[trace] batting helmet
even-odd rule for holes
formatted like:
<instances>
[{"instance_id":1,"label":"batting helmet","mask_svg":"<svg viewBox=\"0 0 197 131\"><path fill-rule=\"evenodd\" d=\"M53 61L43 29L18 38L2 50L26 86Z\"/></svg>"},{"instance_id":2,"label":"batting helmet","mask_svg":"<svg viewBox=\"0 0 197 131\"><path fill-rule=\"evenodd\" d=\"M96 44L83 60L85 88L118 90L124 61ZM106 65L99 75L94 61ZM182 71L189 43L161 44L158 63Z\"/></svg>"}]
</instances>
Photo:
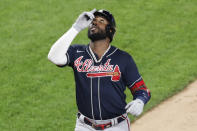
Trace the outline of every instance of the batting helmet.
<instances>
[{"instance_id":1,"label":"batting helmet","mask_svg":"<svg viewBox=\"0 0 197 131\"><path fill-rule=\"evenodd\" d=\"M107 35L110 39L110 43L113 39L113 37L116 31L115 26L116 28L116 25L115 20L113 16L109 11L105 10L99 10L95 12L94 15L95 16L101 16L105 18L109 23L106 27L106 31Z\"/></svg>"}]
</instances>

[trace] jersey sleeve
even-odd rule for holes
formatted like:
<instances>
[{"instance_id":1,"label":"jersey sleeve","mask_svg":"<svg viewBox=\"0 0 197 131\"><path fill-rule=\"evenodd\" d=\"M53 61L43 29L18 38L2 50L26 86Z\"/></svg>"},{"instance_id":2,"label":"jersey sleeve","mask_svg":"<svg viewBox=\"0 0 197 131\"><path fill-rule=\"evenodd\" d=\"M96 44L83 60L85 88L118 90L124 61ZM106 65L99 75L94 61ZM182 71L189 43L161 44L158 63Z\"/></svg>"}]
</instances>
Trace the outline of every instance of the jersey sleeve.
<instances>
[{"instance_id":1,"label":"jersey sleeve","mask_svg":"<svg viewBox=\"0 0 197 131\"><path fill-rule=\"evenodd\" d=\"M141 78L141 76L138 71L137 67L132 57L130 55L128 56L126 62L127 60L125 71L125 76L126 84L129 88L136 80Z\"/></svg>"},{"instance_id":2,"label":"jersey sleeve","mask_svg":"<svg viewBox=\"0 0 197 131\"><path fill-rule=\"evenodd\" d=\"M133 96L133 99L137 99L137 98L142 100L144 103L145 104L149 101L150 97L151 97L149 89L147 88L141 76L138 71L137 67L132 57L130 55L127 61L126 70L126 74L125 78L126 80L126 84L130 90Z\"/></svg>"},{"instance_id":3,"label":"jersey sleeve","mask_svg":"<svg viewBox=\"0 0 197 131\"><path fill-rule=\"evenodd\" d=\"M72 67L74 61L75 55L76 50L77 50L75 45L71 45L68 49L67 53L65 54L67 58L67 63L65 65L59 66L57 67L63 67L67 66L67 65Z\"/></svg>"}]
</instances>

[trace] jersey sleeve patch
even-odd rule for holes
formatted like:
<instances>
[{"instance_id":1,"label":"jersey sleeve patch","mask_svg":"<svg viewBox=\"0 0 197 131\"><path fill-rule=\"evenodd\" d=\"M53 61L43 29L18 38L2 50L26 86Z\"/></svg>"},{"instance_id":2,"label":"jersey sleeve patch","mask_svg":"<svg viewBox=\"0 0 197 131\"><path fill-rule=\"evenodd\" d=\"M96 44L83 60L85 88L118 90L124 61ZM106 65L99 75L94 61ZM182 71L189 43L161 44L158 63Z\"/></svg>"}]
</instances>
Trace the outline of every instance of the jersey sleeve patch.
<instances>
[{"instance_id":1,"label":"jersey sleeve patch","mask_svg":"<svg viewBox=\"0 0 197 131\"><path fill-rule=\"evenodd\" d=\"M141 90L146 90L147 89L143 80L142 79L139 81L134 83L132 87L130 89L133 95L136 91Z\"/></svg>"},{"instance_id":2,"label":"jersey sleeve patch","mask_svg":"<svg viewBox=\"0 0 197 131\"><path fill-rule=\"evenodd\" d=\"M146 104L149 100L151 96L150 91L146 86L143 79L141 79L132 84L130 88L129 88L131 92L134 97L134 99L138 98L142 100L144 100L142 101Z\"/></svg>"}]
</instances>

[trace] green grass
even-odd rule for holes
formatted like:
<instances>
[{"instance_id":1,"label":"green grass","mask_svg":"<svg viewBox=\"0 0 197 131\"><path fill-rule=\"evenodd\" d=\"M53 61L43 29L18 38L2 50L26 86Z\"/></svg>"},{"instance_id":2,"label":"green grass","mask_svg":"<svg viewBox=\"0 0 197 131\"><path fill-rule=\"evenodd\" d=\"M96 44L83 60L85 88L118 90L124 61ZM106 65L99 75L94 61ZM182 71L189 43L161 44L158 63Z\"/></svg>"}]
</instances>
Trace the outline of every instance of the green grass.
<instances>
[{"instance_id":1,"label":"green grass","mask_svg":"<svg viewBox=\"0 0 197 131\"><path fill-rule=\"evenodd\" d=\"M114 0L56 0L37 0L33 1L25 0L1 0L0 7L0 69L1 73L0 78L0 131L50 131L59 130L70 131L74 129L77 110L75 100L75 86L72 69L67 67L62 69L55 66L46 59L51 46L64 32L70 28L72 24L81 12L87 10L92 10L93 8L110 10L114 14L117 25L117 32L114 40L112 44L132 54L145 81L152 94L152 98L145 108L145 112L155 106L162 101L183 89L189 83L197 78L197 52L197 13L197 0L126 0L122 1ZM82 43L87 44L89 40L86 35L87 30L84 30L74 41L74 43ZM128 90L126 92L128 102L133 98Z\"/></svg>"}]
</instances>

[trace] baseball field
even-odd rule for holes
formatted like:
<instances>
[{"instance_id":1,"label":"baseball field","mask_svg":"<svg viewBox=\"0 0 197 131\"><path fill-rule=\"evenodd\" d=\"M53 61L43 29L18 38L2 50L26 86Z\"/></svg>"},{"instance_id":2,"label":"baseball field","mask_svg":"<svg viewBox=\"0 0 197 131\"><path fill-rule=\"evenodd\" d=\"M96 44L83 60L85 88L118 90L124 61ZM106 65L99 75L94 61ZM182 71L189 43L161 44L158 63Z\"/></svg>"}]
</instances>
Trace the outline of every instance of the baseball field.
<instances>
[{"instance_id":1,"label":"baseball field","mask_svg":"<svg viewBox=\"0 0 197 131\"><path fill-rule=\"evenodd\" d=\"M28 0L1 0L0 3L0 94L0 131L73 131L75 126L77 108L75 100L75 84L72 69L68 67L62 68L58 68L47 60L47 55L53 43L64 33L68 30L75 21L79 14L84 11L89 11L94 8L99 9L106 9L111 11L116 19L117 31L112 45L128 52L132 55L147 86L151 90L152 96L151 100L145 107L145 113L155 107L163 101L184 89L188 84L197 79L197 13L197 0L126 0L122 1L114 0L36 0L32 1ZM87 37L87 30L83 30L72 43L88 44L89 40ZM133 95L126 89L127 101L131 101ZM136 118L130 116L133 122Z\"/></svg>"},{"instance_id":2,"label":"baseball field","mask_svg":"<svg viewBox=\"0 0 197 131\"><path fill-rule=\"evenodd\" d=\"M132 124L131 131L144 131L142 130L151 131L195 131L197 128L197 111L196 113L197 107L197 80L190 84L183 90L177 94L164 101L154 108L150 110L147 112L134 122Z\"/></svg>"}]
</instances>

